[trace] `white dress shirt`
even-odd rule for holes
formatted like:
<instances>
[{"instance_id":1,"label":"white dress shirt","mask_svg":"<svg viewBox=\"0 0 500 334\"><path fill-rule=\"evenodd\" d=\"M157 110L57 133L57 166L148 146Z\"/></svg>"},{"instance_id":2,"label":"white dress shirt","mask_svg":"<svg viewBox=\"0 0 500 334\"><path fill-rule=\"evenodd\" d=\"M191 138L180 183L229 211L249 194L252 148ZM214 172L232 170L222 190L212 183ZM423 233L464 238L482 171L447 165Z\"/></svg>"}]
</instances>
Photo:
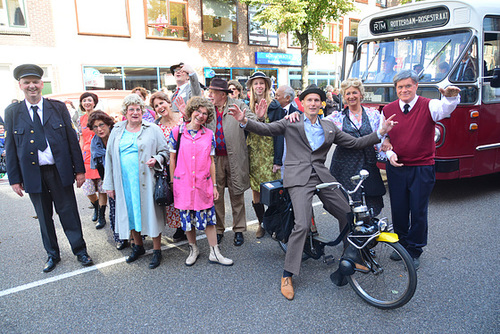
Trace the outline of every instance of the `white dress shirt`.
<instances>
[{"instance_id":1,"label":"white dress shirt","mask_svg":"<svg viewBox=\"0 0 500 334\"><path fill-rule=\"evenodd\" d=\"M48 140L46 139L47 143L47 147L43 152L39 150L38 151L38 157L39 165L51 165L55 164L55 161ZM33 122L33 111L30 107L35 106L39 107L37 112L43 125L43 99L42 99L36 104L30 104L26 99L25 102L31 119Z\"/></svg>"}]
</instances>

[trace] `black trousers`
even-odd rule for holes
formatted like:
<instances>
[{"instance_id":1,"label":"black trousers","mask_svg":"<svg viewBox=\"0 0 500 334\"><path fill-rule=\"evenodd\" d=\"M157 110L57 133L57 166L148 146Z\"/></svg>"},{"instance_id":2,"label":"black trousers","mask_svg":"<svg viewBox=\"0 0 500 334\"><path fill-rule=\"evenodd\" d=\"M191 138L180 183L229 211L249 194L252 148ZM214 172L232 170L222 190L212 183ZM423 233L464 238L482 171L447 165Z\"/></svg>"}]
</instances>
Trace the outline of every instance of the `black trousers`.
<instances>
[{"instance_id":1,"label":"black trousers","mask_svg":"<svg viewBox=\"0 0 500 334\"><path fill-rule=\"evenodd\" d=\"M423 247L427 245L428 227L428 209L429 199L435 183L435 170L434 165L422 166L409 166L395 167L387 163L386 167L390 197L392 218L395 233L399 236L400 242L406 249L413 258L419 258L423 251Z\"/></svg>"},{"instance_id":2,"label":"black trousers","mask_svg":"<svg viewBox=\"0 0 500 334\"><path fill-rule=\"evenodd\" d=\"M55 164L48 166L41 166L42 188L42 193L30 193L29 195L35 209L38 218L44 247L48 255L56 259L60 259L60 250L58 244L53 218L53 205L54 205L64 231L73 251L74 255L81 255L86 253L86 245L83 237L80 218L76 201L73 185L64 187Z\"/></svg>"}]
</instances>

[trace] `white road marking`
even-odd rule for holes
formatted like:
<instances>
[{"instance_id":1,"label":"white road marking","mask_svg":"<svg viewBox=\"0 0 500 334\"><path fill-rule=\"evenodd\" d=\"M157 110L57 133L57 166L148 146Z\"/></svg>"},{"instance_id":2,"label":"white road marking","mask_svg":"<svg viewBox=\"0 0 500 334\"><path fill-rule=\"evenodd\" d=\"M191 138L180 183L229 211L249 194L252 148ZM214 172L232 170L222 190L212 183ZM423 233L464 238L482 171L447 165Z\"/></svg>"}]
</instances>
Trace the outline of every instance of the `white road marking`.
<instances>
[{"instance_id":1,"label":"white road marking","mask_svg":"<svg viewBox=\"0 0 500 334\"><path fill-rule=\"evenodd\" d=\"M7 296L12 294L58 281L93 271L104 268L121 263L125 261L126 257L121 257L116 259L77 270L48 278L25 284L15 287L0 291L0 297ZM169 244L162 247L161 250L166 250L177 247L183 245L187 243L187 241L181 241L181 242ZM258 220L253 220L248 222L247 221L247 226L257 224ZM197 240L205 239L206 235L201 233L197 238ZM312 206L317 206L323 203L320 202L315 202ZM231 231L233 227L227 227L225 232ZM151 254L153 250L148 250L145 254Z\"/></svg>"}]
</instances>

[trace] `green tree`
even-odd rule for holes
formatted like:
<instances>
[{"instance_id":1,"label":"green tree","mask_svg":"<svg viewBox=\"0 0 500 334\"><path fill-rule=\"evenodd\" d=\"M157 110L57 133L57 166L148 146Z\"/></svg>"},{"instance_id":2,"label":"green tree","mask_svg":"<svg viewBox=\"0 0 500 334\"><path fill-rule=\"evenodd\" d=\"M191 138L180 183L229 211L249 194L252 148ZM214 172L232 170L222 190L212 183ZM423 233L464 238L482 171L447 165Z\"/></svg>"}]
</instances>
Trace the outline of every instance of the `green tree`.
<instances>
[{"instance_id":1,"label":"green tree","mask_svg":"<svg viewBox=\"0 0 500 334\"><path fill-rule=\"evenodd\" d=\"M317 51L321 53L330 53L338 49L328 42L327 38L322 35L323 30L326 23L332 23L338 21L343 15L354 10L353 0L240 0L245 4L257 8L257 14L253 17L265 28L280 33L285 33L292 32L299 42L301 51L302 88L305 89L308 83L308 46L311 40L316 44Z\"/></svg>"}]
</instances>

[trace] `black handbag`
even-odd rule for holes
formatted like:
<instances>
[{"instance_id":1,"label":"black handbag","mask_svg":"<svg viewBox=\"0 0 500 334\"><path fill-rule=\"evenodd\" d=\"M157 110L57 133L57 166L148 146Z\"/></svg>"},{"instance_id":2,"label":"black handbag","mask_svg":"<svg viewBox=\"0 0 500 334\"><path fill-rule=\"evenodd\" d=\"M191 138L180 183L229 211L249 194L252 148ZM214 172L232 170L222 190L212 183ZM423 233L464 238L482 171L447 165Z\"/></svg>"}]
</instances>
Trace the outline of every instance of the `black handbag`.
<instances>
[{"instance_id":1,"label":"black handbag","mask_svg":"<svg viewBox=\"0 0 500 334\"><path fill-rule=\"evenodd\" d=\"M157 205L162 206L167 206L171 205L174 201L173 192L171 188L169 183L170 179L168 169L164 167L164 170L160 171L156 171L155 174L156 181L154 193L154 199Z\"/></svg>"}]
</instances>

